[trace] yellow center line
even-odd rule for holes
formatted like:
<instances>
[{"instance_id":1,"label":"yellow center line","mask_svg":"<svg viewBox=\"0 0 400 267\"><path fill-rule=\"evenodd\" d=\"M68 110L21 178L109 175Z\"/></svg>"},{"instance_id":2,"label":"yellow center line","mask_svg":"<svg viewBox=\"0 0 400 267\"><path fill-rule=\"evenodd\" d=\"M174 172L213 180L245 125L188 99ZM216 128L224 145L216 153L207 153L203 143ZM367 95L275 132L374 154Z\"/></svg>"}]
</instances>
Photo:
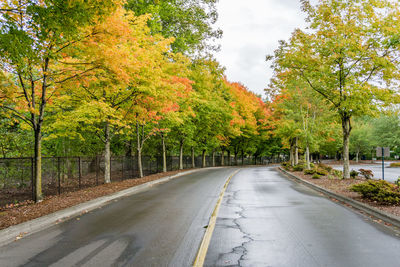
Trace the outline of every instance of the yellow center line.
<instances>
[{"instance_id":1,"label":"yellow center line","mask_svg":"<svg viewBox=\"0 0 400 267\"><path fill-rule=\"evenodd\" d=\"M194 267L202 267L204 263L207 253L207 252L211 239L215 226L218 214L219 209L225 192L232 177L237 174L240 170L240 169L236 171L227 179L227 180L219 196L219 198L214 209L210 219L209 222L207 229L205 233L201 244L195 260L193 264Z\"/></svg>"}]
</instances>

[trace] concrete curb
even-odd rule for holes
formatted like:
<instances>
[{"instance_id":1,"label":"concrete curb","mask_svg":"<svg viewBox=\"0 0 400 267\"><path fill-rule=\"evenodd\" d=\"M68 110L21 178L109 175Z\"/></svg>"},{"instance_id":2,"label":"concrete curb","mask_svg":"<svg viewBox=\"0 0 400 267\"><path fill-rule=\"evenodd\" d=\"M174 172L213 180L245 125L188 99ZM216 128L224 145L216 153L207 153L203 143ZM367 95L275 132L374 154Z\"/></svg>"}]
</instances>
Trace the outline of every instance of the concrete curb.
<instances>
[{"instance_id":1,"label":"concrete curb","mask_svg":"<svg viewBox=\"0 0 400 267\"><path fill-rule=\"evenodd\" d=\"M86 213L97 208L104 206L114 200L142 192L153 186L166 182L175 178L209 168L204 168L202 169L197 169L183 172L139 185L117 192L113 194L101 197L67 208L41 217L9 227L0 231L0 247L23 237L36 233L57 223Z\"/></svg>"},{"instance_id":2,"label":"concrete curb","mask_svg":"<svg viewBox=\"0 0 400 267\"><path fill-rule=\"evenodd\" d=\"M347 197L338 194L306 181L294 175L280 167L278 167L279 172L280 171L290 178L294 179L294 180L307 186L317 191L351 206L354 208L364 212L385 222L393 225L400 228L400 217L388 213L363 203Z\"/></svg>"}]
</instances>

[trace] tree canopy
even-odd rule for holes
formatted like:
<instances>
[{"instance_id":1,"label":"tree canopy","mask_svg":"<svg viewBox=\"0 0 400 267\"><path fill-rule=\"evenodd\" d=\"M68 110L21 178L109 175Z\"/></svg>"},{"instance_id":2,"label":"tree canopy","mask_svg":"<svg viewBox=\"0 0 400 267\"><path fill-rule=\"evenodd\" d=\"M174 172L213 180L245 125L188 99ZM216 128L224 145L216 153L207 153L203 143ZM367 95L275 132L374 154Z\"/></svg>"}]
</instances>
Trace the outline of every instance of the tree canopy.
<instances>
[{"instance_id":1,"label":"tree canopy","mask_svg":"<svg viewBox=\"0 0 400 267\"><path fill-rule=\"evenodd\" d=\"M289 41L282 41L279 48L273 57L274 61L273 66L277 74L287 72L297 77L307 84L316 93L323 97L328 106L335 111L341 121L343 141L344 177L349 178L349 140L352 127L351 122L353 117L368 114L373 115L386 105L390 105L397 96L397 81L399 74L399 53L397 37L399 10L398 4L391 1L382 0L358 1L321 0L314 7L309 1L303 0L302 9L306 12L308 25L307 31L296 29L293 33Z\"/></svg>"},{"instance_id":2,"label":"tree canopy","mask_svg":"<svg viewBox=\"0 0 400 267\"><path fill-rule=\"evenodd\" d=\"M111 182L111 156L136 154L141 177L143 175L141 158L144 153L164 157L162 169L166 170L166 154L180 154L181 168L183 153L202 154L205 167L205 155L234 151L239 143L243 156L261 154L256 145L268 139L269 108L261 99L239 83L228 82L224 74L224 69L208 52L213 51L212 40L219 37L221 32L212 28L217 18L215 0L170 1L63 1L59 0L43 1L2 1L0 8L0 136L0 152L3 157L22 156L33 156L35 160L35 201L42 200L42 156L86 156L101 155L104 160L104 183Z\"/></svg>"}]
</instances>

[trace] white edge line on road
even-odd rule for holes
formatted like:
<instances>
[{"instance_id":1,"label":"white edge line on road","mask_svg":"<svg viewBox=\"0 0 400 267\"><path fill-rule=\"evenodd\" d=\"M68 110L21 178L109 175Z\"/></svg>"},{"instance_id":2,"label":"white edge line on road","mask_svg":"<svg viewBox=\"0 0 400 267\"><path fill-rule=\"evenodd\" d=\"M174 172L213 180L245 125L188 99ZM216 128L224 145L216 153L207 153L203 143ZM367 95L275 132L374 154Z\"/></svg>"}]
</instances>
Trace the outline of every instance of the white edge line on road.
<instances>
[{"instance_id":1,"label":"white edge line on road","mask_svg":"<svg viewBox=\"0 0 400 267\"><path fill-rule=\"evenodd\" d=\"M218 200L212 213L209 222L207 229L205 233L197 254L197 255L193 264L194 267L202 267L204 264L208 249L211 239L215 226L218 214L219 209L223 199L224 194L228 186L230 181L233 177L235 175L240 171L240 169L235 171L232 175L230 175L225 184L219 196Z\"/></svg>"}]
</instances>

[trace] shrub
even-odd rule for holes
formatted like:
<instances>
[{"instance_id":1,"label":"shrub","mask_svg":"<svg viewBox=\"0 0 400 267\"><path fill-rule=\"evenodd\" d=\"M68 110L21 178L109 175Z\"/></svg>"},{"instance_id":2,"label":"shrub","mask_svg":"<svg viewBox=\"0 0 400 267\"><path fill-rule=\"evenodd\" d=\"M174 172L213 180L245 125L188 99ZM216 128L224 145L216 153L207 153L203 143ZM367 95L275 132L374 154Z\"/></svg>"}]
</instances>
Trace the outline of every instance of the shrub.
<instances>
[{"instance_id":1,"label":"shrub","mask_svg":"<svg viewBox=\"0 0 400 267\"><path fill-rule=\"evenodd\" d=\"M358 174L358 171L354 170L351 170L350 173L350 177L354 179L358 176L359 172Z\"/></svg>"},{"instance_id":2,"label":"shrub","mask_svg":"<svg viewBox=\"0 0 400 267\"><path fill-rule=\"evenodd\" d=\"M333 169L331 166L321 163L319 163L318 166L318 168L322 169L328 172L329 173L331 173Z\"/></svg>"},{"instance_id":3,"label":"shrub","mask_svg":"<svg viewBox=\"0 0 400 267\"><path fill-rule=\"evenodd\" d=\"M310 168L313 169L315 168L315 163L314 165L311 161L310 164ZM307 165L305 162L304 164L305 168Z\"/></svg>"},{"instance_id":4,"label":"shrub","mask_svg":"<svg viewBox=\"0 0 400 267\"><path fill-rule=\"evenodd\" d=\"M400 194L399 187L386 181L382 180L370 180L363 183L357 184L350 187L350 190L354 192L360 193L362 197L371 200L376 201L381 204L400 204Z\"/></svg>"},{"instance_id":5,"label":"shrub","mask_svg":"<svg viewBox=\"0 0 400 267\"><path fill-rule=\"evenodd\" d=\"M293 168L294 171L303 171L304 167L303 165L299 164L297 166L296 164Z\"/></svg>"},{"instance_id":6,"label":"shrub","mask_svg":"<svg viewBox=\"0 0 400 267\"><path fill-rule=\"evenodd\" d=\"M291 164L289 163L291 162L282 162L281 165L284 169L290 171L292 168Z\"/></svg>"},{"instance_id":7,"label":"shrub","mask_svg":"<svg viewBox=\"0 0 400 267\"><path fill-rule=\"evenodd\" d=\"M398 186L400 186L400 177L398 177L396 181L394 183Z\"/></svg>"},{"instance_id":8,"label":"shrub","mask_svg":"<svg viewBox=\"0 0 400 267\"><path fill-rule=\"evenodd\" d=\"M286 167L290 166L290 162L282 162L281 165L282 167Z\"/></svg>"},{"instance_id":9,"label":"shrub","mask_svg":"<svg viewBox=\"0 0 400 267\"><path fill-rule=\"evenodd\" d=\"M302 160L298 162L300 163L298 164L304 165L302 166L307 166L307 165L306 161ZM314 168L315 166L311 161L310 164L310 168Z\"/></svg>"},{"instance_id":10,"label":"shrub","mask_svg":"<svg viewBox=\"0 0 400 267\"><path fill-rule=\"evenodd\" d=\"M312 176L312 179L320 179L321 177L322 176L316 173Z\"/></svg>"},{"instance_id":11,"label":"shrub","mask_svg":"<svg viewBox=\"0 0 400 267\"><path fill-rule=\"evenodd\" d=\"M390 167L400 167L400 162L392 162L394 163L390 163Z\"/></svg>"},{"instance_id":12,"label":"shrub","mask_svg":"<svg viewBox=\"0 0 400 267\"><path fill-rule=\"evenodd\" d=\"M324 176L328 175L328 171L324 169L320 168L317 168L316 171L317 174L323 176Z\"/></svg>"},{"instance_id":13,"label":"shrub","mask_svg":"<svg viewBox=\"0 0 400 267\"><path fill-rule=\"evenodd\" d=\"M333 169L332 172L333 175L339 178L342 178L343 176L343 172L342 171Z\"/></svg>"},{"instance_id":14,"label":"shrub","mask_svg":"<svg viewBox=\"0 0 400 267\"><path fill-rule=\"evenodd\" d=\"M308 175L312 175L316 173L317 172L313 169L308 169L310 170L305 169L304 172L304 174Z\"/></svg>"},{"instance_id":15,"label":"shrub","mask_svg":"<svg viewBox=\"0 0 400 267\"><path fill-rule=\"evenodd\" d=\"M374 176L372 170L364 169L359 169L359 173L367 179L371 179Z\"/></svg>"},{"instance_id":16,"label":"shrub","mask_svg":"<svg viewBox=\"0 0 400 267\"><path fill-rule=\"evenodd\" d=\"M18 189L22 189L28 186L26 185L28 184L21 182L23 183L19 183L17 187Z\"/></svg>"}]
</instances>

